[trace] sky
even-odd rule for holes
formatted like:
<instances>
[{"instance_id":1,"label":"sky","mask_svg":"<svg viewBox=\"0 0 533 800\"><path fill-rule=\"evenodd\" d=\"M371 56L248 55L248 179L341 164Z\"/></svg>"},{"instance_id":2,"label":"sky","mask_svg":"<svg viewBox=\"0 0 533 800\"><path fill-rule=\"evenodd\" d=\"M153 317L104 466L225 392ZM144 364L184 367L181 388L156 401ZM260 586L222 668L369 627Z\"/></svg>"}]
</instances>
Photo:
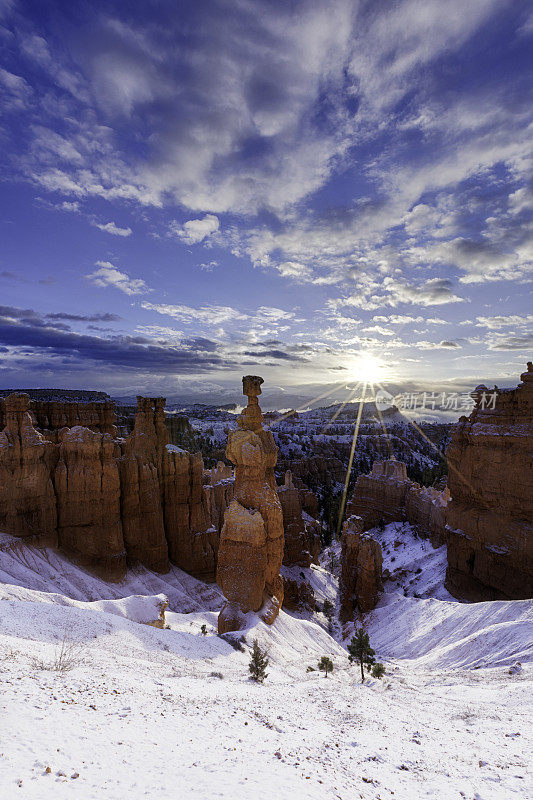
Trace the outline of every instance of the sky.
<instances>
[{"instance_id":1,"label":"sky","mask_svg":"<svg viewBox=\"0 0 533 800\"><path fill-rule=\"evenodd\" d=\"M533 352L531 273L533 259L533 13L531 3L512 0L207 0L197 3L169 0L66 2L0 0L0 387L96 388L120 396L147 393L211 403L239 399L242 374L262 374L270 401L281 407L331 390L333 399L357 381L377 381L393 390L468 390L480 383L514 386Z\"/></svg>"}]
</instances>

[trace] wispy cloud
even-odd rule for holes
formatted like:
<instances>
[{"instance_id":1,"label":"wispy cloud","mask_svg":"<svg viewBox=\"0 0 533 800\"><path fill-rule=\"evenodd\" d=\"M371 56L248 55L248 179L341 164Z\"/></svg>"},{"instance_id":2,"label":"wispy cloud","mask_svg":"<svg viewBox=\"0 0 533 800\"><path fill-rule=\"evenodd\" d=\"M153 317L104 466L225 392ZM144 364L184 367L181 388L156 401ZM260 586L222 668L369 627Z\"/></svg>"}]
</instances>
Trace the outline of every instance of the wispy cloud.
<instances>
[{"instance_id":1,"label":"wispy cloud","mask_svg":"<svg viewBox=\"0 0 533 800\"><path fill-rule=\"evenodd\" d=\"M108 233L115 236L124 237L129 237L132 233L132 229L129 227L124 228L116 225L114 221L110 221L106 223L102 223L94 222L94 226L100 230Z\"/></svg>"}]
</instances>

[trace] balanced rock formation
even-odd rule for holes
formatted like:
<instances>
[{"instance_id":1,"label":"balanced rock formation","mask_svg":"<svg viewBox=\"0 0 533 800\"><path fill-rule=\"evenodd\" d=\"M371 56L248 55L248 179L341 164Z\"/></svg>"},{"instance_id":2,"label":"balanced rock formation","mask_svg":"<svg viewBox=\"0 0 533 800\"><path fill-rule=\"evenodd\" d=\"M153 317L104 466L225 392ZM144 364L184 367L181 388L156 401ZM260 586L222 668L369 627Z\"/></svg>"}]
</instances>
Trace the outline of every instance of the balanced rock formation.
<instances>
[{"instance_id":1,"label":"balanced rock formation","mask_svg":"<svg viewBox=\"0 0 533 800\"><path fill-rule=\"evenodd\" d=\"M530 361L518 387L512 390L497 390L495 404L490 400L491 391L481 386L476 390L475 407L468 418L462 417L454 428L448 449L450 501L447 515L448 587L473 599L499 598L522 599L533 597L533 366Z\"/></svg>"},{"instance_id":2,"label":"balanced rock formation","mask_svg":"<svg viewBox=\"0 0 533 800\"><path fill-rule=\"evenodd\" d=\"M248 398L248 404L239 417L237 429L229 433L226 455L235 466L235 480L234 499L226 511L220 538L217 569L217 582L228 600L219 614L218 625L219 634L244 627L244 613L259 610L264 621L269 625L275 620L283 601L283 582L280 573L284 550L283 513L275 485L274 471L277 455L277 449L271 432L262 428L262 412L257 401L263 379L256 376L244 376L243 381L243 392Z\"/></svg>"},{"instance_id":3,"label":"balanced rock formation","mask_svg":"<svg viewBox=\"0 0 533 800\"><path fill-rule=\"evenodd\" d=\"M53 545L57 544L57 509L52 474L57 458L56 448L34 429L29 409L30 405L29 395L12 393L4 402L5 428L0 434L0 530L11 535L25 537L35 537L36 541Z\"/></svg>"},{"instance_id":4,"label":"balanced rock formation","mask_svg":"<svg viewBox=\"0 0 533 800\"><path fill-rule=\"evenodd\" d=\"M340 596L341 607L340 616L341 623L353 620L356 607L363 613L373 609L377 603L382 586L382 553L380 544L370 534L363 532L363 523L360 517L352 515L346 521L344 525L341 540L341 563Z\"/></svg>"}]
</instances>

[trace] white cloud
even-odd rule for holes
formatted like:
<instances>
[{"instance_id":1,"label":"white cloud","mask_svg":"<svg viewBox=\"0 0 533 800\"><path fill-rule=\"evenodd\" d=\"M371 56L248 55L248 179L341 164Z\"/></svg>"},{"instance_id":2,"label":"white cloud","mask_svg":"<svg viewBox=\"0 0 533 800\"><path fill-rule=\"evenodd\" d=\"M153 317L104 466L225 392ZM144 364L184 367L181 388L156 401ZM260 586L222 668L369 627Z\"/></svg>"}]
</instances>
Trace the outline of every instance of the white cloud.
<instances>
[{"instance_id":1,"label":"white cloud","mask_svg":"<svg viewBox=\"0 0 533 800\"><path fill-rule=\"evenodd\" d=\"M250 325L261 327L261 335L285 329L279 327L280 323L296 321L294 313L275 307L261 306L254 312L240 311L232 307L209 304L198 307L193 307L185 305L158 304L146 302L141 303L142 308L172 317L186 324L191 324L197 322L209 326L215 326L227 323L238 323L242 331L242 322L247 321ZM271 329L265 328L265 326L275 326Z\"/></svg>"},{"instance_id":2,"label":"white cloud","mask_svg":"<svg viewBox=\"0 0 533 800\"><path fill-rule=\"evenodd\" d=\"M80 206L79 202L75 201L64 201L59 205L57 206L60 210L76 213L80 212Z\"/></svg>"},{"instance_id":3,"label":"white cloud","mask_svg":"<svg viewBox=\"0 0 533 800\"><path fill-rule=\"evenodd\" d=\"M283 277L292 278L298 281L308 281L313 279L313 273L310 267L295 261L284 261L276 265L276 268Z\"/></svg>"},{"instance_id":4,"label":"white cloud","mask_svg":"<svg viewBox=\"0 0 533 800\"><path fill-rule=\"evenodd\" d=\"M154 339L161 342L168 342L174 344L179 344L181 341L184 335L183 331L164 326L152 325L140 325L136 327L136 332L140 334Z\"/></svg>"},{"instance_id":5,"label":"white cloud","mask_svg":"<svg viewBox=\"0 0 533 800\"><path fill-rule=\"evenodd\" d=\"M488 338L488 346L490 350L510 350L527 350L531 351L533 347L533 334L528 334L521 336L515 336L504 334L494 334Z\"/></svg>"},{"instance_id":6,"label":"white cloud","mask_svg":"<svg viewBox=\"0 0 533 800\"><path fill-rule=\"evenodd\" d=\"M350 296L329 302L329 306L334 309L344 306L352 306L367 310L374 310L381 307L388 306L395 307L402 303L423 306L430 306L461 302L466 300L453 293L453 284L449 279L441 278L433 278L421 283L412 283L403 278L399 279L388 276L379 282L361 280L357 291Z\"/></svg>"},{"instance_id":7,"label":"white cloud","mask_svg":"<svg viewBox=\"0 0 533 800\"><path fill-rule=\"evenodd\" d=\"M163 315L167 315L184 323L188 324L199 322L205 325L214 326L231 321L246 320L248 316L229 306L208 305L200 307L194 307L183 305L161 304L155 304L147 302L142 302L141 307L149 311L153 311Z\"/></svg>"},{"instance_id":8,"label":"white cloud","mask_svg":"<svg viewBox=\"0 0 533 800\"><path fill-rule=\"evenodd\" d=\"M110 221L105 224L94 222L94 226L100 230L116 236L123 237L127 237L132 234L132 230L130 227L124 228L118 226L112 221Z\"/></svg>"},{"instance_id":9,"label":"white cloud","mask_svg":"<svg viewBox=\"0 0 533 800\"><path fill-rule=\"evenodd\" d=\"M404 280L398 280L386 277L383 282L385 290L390 294L389 304L395 305L400 302L409 303L414 303L425 306L441 305L451 303L464 302L464 298L462 298L453 293L452 283L449 279L439 278L432 278L420 284L416 284L410 283Z\"/></svg>"},{"instance_id":10,"label":"white cloud","mask_svg":"<svg viewBox=\"0 0 533 800\"><path fill-rule=\"evenodd\" d=\"M173 235L175 235L187 244L195 244L203 241L214 233L219 230L220 225L218 217L212 214L206 214L203 218L190 220L181 225L175 222L171 223L169 227L169 232Z\"/></svg>"},{"instance_id":11,"label":"white cloud","mask_svg":"<svg viewBox=\"0 0 533 800\"><path fill-rule=\"evenodd\" d=\"M428 350L439 349L441 350L462 348L462 345L455 341L451 341L443 340L443 341L436 343L435 342L423 341L416 342L413 346L423 350Z\"/></svg>"},{"instance_id":12,"label":"white cloud","mask_svg":"<svg viewBox=\"0 0 533 800\"><path fill-rule=\"evenodd\" d=\"M100 267L96 271L85 276L88 279L95 285L102 288L111 286L119 290L128 295L144 294L150 292L151 290L142 279L136 279L132 278L127 274L118 270L112 263L104 261L96 261L96 266Z\"/></svg>"},{"instance_id":13,"label":"white cloud","mask_svg":"<svg viewBox=\"0 0 533 800\"><path fill-rule=\"evenodd\" d=\"M294 313L276 307L264 306L259 306L255 315L255 318L264 320L269 322L274 321L294 319Z\"/></svg>"},{"instance_id":14,"label":"white cloud","mask_svg":"<svg viewBox=\"0 0 533 800\"><path fill-rule=\"evenodd\" d=\"M364 333L376 333L380 334L384 336L391 336L395 335L394 331L387 329L382 326L378 325L373 325L375 326L370 326L363 329Z\"/></svg>"},{"instance_id":15,"label":"white cloud","mask_svg":"<svg viewBox=\"0 0 533 800\"><path fill-rule=\"evenodd\" d=\"M533 325L533 315L514 315L481 316L477 316L476 327L485 327L491 330L496 330L508 327L517 327Z\"/></svg>"},{"instance_id":16,"label":"white cloud","mask_svg":"<svg viewBox=\"0 0 533 800\"><path fill-rule=\"evenodd\" d=\"M396 315L392 314L387 316L383 315L377 315L372 317L372 321L377 322L384 322L390 324L404 325L409 324L416 323L420 323L425 321L422 316L417 316L415 317L407 315Z\"/></svg>"}]
</instances>

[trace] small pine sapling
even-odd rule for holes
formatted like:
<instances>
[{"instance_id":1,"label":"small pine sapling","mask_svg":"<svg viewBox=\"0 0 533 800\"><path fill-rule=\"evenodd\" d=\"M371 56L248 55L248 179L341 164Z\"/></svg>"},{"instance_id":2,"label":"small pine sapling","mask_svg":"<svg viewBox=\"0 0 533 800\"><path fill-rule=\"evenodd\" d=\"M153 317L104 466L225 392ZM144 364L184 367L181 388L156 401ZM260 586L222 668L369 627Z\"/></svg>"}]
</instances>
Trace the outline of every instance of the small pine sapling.
<instances>
[{"instance_id":1,"label":"small pine sapling","mask_svg":"<svg viewBox=\"0 0 533 800\"><path fill-rule=\"evenodd\" d=\"M249 671L253 680L261 684L268 675L266 672L269 662L267 651L262 651L256 638L253 643L253 647L251 659L249 665Z\"/></svg>"},{"instance_id":2,"label":"small pine sapling","mask_svg":"<svg viewBox=\"0 0 533 800\"><path fill-rule=\"evenodd\" d=\"M207 628L206 624L202 624L200 630L203 636L206 636L207 634Z\"/></svg>"},{"instance_id":3,"label":"small pine sapling","mask_svg":"<svg viewBox=\"0 0 533 800\"><path fill-rule=\"evenodd\" d=\"M357 629L348 646L349 658L350 663L356 662L360 664L361 674L361 682L365 681L364 670L365 665L369 671L375 662L375 652L370 646L368 633L362 628Z\"/></svg>"},{"instance_id":4,"label":"small pine sapling","mask_svg":"<svg viewBox=\"0 0 533 800\"><path fill-rule=\"evenodd\" d=\"M324 672L326 679L329 672L332 672L334 667L332 660L326 656L322 656L319 662L318 661L318 666L319 670Z\"/></svg>"},{"instance_id":5,"label":"small pine sapling","mask_svg":"<svg viewBox=\"0 0 533 800\"><path fill-rule=\"evenodd\" d=\"M384 666L381 662L377 662L372 666L372 670L371 673L372 677L379 678L383 677L386 671Z\"/></svg>"}]
</instances>

